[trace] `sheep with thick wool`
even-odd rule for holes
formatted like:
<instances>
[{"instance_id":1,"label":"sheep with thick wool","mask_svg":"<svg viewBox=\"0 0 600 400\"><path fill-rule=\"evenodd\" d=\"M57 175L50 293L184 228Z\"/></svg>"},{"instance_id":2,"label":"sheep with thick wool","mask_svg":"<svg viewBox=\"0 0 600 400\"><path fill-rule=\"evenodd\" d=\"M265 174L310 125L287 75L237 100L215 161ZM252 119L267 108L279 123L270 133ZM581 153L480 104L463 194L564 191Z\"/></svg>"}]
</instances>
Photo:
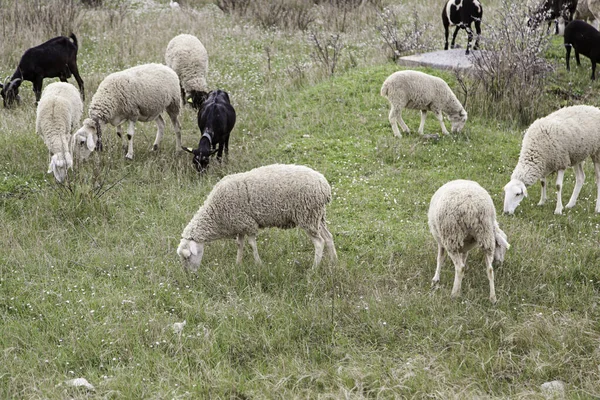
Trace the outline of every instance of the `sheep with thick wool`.
<instances>
[{"instance_id":1,"label":"sheep with thick wool","mask_svg":"<svg viewBox=\"0 0 600 400\"><path fill-rule=\"evenodd\" d=\"M556 171L557 201L554 214L562 214L563 209L562 198L562 187L565 169L572 166L575 171L576 183L571 197L566 207L570 208L574 207L585 179L583 168L583 163L586 158L591 157L594 163L597 188L598 192L595 211L600 213L600 109L585 104L563 108L533 122L525 133L518 162L511 176L511 181L505 186L504 213L513 214L518 205L527 194L527 187L540 180L542 188L540 201L537 205L543 205L547 199L546 192L546 177Z\"/></svg>"},{"instance_id":2,"label":"sheep with thick wool","mask_svg":"<svg viewBox=\"0 0 600 400\"><path fill-rule=\"evenodd\" d=\"M100 84L90 103L88 113L90 117L85 119L81 127L75 134L73 139L76 145L85 143L89 146L77 146L81 151L81 157L86 159L94 148L101 150L101 133L104 126L109 123L117 127L117 134L123 139L123 147L126 152L126 158L133 159L133 137L135 130L135 123L139 121L144 122L155 121L157 125L157 133L153 146L153 150L157 150L162 139L165 126L161 113L166 110L173 124L176 136L176 150L181 151L181 129L178 117L181 108L180 87L179 80L176 73L169 67L159 64L144 64L108 75ZM128 131L126 137L122 135L122 129L121 124L129 120Z\"/></svg>"},{"instance_id":3,"label":"sheep with thick wool","mask_svg":"<svg viewBox=\"0 0 600 400\"><path fill-rule=\"evenodd\" d=\"M434 112L441 126L443 134L450 134L444 125L443 113L447 114L452 124L452 132L459 132L465 125L467 118L467 113L446 82L442 79L419 71L407 70L395 72L384 81L380 93L389 100L391 107L389 118L395 136L402 137L397 125L399 123L405 133L411 132L402 118L402 110L405 108L421 110L421 121L418 131L422 136L427 112L428 111Z\"/></svg>"},{"instance_id":4,"label":"sheep with thick wool","mask_svg":"<svg viewBox=\"0 0 600 400\"><path fill-rule=\"evenodd\" d=\"M286 229L296 227L304 229L313 242L315 249L314 266L319 265L326 245L332 263L337 257L332 235L325 224L326 205L332 198L330 185L322 174L305 166L277 164L256 168L247 172L225 176L214 187L203 204L183 231L177 253L180 257L186 270L196 272L202 260L205 243L222 238L237 238L237 264L241 263L244 243L246 235L252 248L255 261L261 263L257 248L256 237L260 228L275 227Z\"/></svg>"},{"instance_id":5,"label":"sheep with thick wool","mask_svg":"<svg viewBox=\"0 0 600 400\"><path fill-rule=\"evenodd\" d=\"M428 215L428 222L430 230L438 245L437 266L435 274L432 280L432 285L436 287L439 282L441 269L447 253L455 265L455 276L451 296L455 297L460 295L462 281L466 267L466 260L469 251L476 246L480 246L485 254L487 273L490 289L490 301L496 303L494 279L493 261L503 262L506 251L510 248L505 232L500 229L496 219L496 211L489 193L476 182L467 180L455 180L445 184L436 191L431 200Z\"/></svg>"},{"instance_id":6,"label":"sheep with thick wool","mask_svg":"<svg viewBox=\"0 0 600 400\"><path fill-rule=\"evenodd\" d=\"M191 102L194 108L199 109L206 98L209 92L207 84L208 66L208 55L206 49L199 39L192 35L186 34L180 34L172 39L169 43L166 50L165 57L166 65L172 68L177 74L180 80L182 91L183 100Z\"/></svg>"},{"instance_id":7,"label":"sheep with thick wool","mask_svg":"<svg viewBox=\"0 0 600 400\"><path fill-rule=\"evenodd\" d=\"M36 131L42 138L50 153L50 161L48 173L53 173L56 180L61 183L66 179L68 169L73 167L73 156L70 146L71 134L79 125L83 111L83 104L78 90L70 83L57 82L49 85L43 90L37 109L36 122Z\"/></svg>"}]
</instances>

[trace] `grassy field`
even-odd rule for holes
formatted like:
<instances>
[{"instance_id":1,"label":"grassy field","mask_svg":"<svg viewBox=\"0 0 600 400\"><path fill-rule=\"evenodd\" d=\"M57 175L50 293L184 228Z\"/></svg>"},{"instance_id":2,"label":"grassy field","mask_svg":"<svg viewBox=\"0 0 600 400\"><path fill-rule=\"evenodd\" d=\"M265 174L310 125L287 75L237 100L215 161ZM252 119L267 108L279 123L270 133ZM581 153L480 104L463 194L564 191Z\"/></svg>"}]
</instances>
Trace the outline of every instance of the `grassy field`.
<instances>
[{"instance_id":1,"label":"grassy field","mask_svg":"<svg viewBox=\"0 0 600 400\"><path fill-rule=\"evenodd\" d=\"M47 150L35 131L35 105L30 83L22 85L22 106L0 113L0 399L16 398L223 398L246 399L273 398L544 398L539 385L552 380L564 381L568 398L600 397L600 279L599 218L594 212L596 190L591 162L584 168L588 177L575 208L554 216L555 195L552 189L547 204L538 208L539 184L532 187L514 216L501 216L503 191L518 158L523 127L509 117L483 118L471 112L464 132L434 142L422 140L416 133L394 138L387 119L389 104L378 94L383 80L400 67L389 61L376 29L377 15L374 9L351 14L343 38L346 44L335 75L328 76L306 32L262 28L250 20L224 14L213 4L197 2L185 12L173 13L164 2L82 11L73 23L80 40L79 64L89 100L102 78L111 72L144 62L161 62L169 39L181 32L197 34L210 54L209 86L228 90L239 117L231 139L229 161L200 176L193 168L189 154L175 153L173 129L169 123L159 153L150 152L156 125L137 123L134 161L125 161L113 127L105 131L105 152L76 167L68 187L58 186L47 172ZM340 262L311 269L314 248L302 230L263 230L257 243L265 265L254 265L248 245L242 265L235 265L236 243L232 240L209 243L198 276L188 276L175 255L181 232L221 176L275 162L305 164L325 174L335 192L327 214ZM483 256L479 250L471 251L461 299L449 299L455 269L447 259L438 291L429 289L436 262L436 245L427 227L428 202L438 186L457 178L476 180L490 192L499 213L498 219L512 246L503 265L496 268L497 305L490 304ZM590 60L566 74L560 37L554 39L547 55L553 67L544 99L549 109L576 103L598 104L598 84L589 82ZM11 74L23 50L46 39L36 30L23 39L3 43L2 77ZM422 2L412 8L437 30L428 32L438 49L442 43L437 3ZM200 137L194 112L188 107L182 113L183 143L194 146ZM95 391L69 387L63 382L82 376L95 386ZM405 121L415 132L421 116L417 111L405 111ZM445 79L459 93L454 73L422 69ZM574 186L574 175L570 170L565 177L564 202ZM440 133L436 118L428 116L425 133ZM181 334L173 333L172 324L187 321ZM328 21L315 21L323 30Z\"/></svg>"}]
</instances>

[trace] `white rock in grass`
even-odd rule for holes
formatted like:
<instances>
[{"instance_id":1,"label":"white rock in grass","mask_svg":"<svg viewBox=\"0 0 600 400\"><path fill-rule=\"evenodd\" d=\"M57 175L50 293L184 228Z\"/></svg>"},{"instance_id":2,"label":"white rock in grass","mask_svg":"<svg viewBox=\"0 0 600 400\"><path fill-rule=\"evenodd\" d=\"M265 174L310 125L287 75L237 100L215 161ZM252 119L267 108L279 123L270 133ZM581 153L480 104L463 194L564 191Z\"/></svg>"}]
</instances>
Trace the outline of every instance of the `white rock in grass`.
<instances>
[{"instance_id":1,"label":"white rock in grass","mask_svg":"<svg viewBox=\"0 0 600 400\"><path fill-rule=\"evenodd\" d=\"M176 323L174 323L172 329L173 327L173 332L176 334L180 334L185 326L186 324L186 320L182 321L184 322Z\"/></svg>"},{"instance_id":2,"label":"white rock in grass","mask_svg":"<svg viewBox=\"0 0 600 400\"><path fill-rule=\"evenodd\" d=\"M564 398L565 394L565 386L563 382L558 380L546 382L541 385L541 389L544 394L547 398L555 399L559 399Z\"/></svg>"},{"instance_id":3,"label":"white rock in grass","mask_svg":"<svg viewBox=\"0 0 600 400\"><path fill-rule=\"evenodd\" d=\"M93 385L88 382L85 378L78 378L66 381L65 380L65 384L69 386L78 387L84 387L90 391L94 391L95 389Z\"/></svg>"}]
</instances>

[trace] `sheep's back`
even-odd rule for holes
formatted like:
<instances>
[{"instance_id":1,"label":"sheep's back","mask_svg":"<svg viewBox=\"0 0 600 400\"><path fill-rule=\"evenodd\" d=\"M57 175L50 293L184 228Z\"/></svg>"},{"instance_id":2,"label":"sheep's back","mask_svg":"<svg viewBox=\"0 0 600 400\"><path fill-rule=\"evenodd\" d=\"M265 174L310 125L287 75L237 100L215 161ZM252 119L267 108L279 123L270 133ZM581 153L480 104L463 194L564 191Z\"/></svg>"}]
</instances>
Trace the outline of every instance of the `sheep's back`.
<instances>
[{"instance_id":1,"label":"sheep's back","mask_svg":"<svg viewBox=\"0 0 600 400\"><path fill-rule=\"evenodd\" d=\"M187 90L201 90L208 91L206 80L206 76L208 69L208 54L203 44L194 35L183 34L175 37L169 43L165 55L165 60L167 65L174 70L179 77L182 85Z\"/></svg>"},{"instance_id":2,"label":"sheep's back","mask_svg":"<svg viewBox=\"0 0 600 400\"><path fill-rule=\"evenodd\" d=\"M382 89L382 94L400 107L404 107L424 110L429 109L431 104L440 102L440 100L444 100L447 95L452 92L447 84L443 79L417 71L407 70L405 71L398 71L389 76L384 82Z\"/></svg>"},{"instance_id":3,"label":"sheep's back","mask_svg":"<svg viewBox=\"0 0 600 400\"><path fill-rule=\"evenodd\" d=\"M458 252L468 250L469 244L474 241L481 245L484 249L493 250L495 245L494 232L494 223L496 219L496 214L493 202L487 191L474 181L456 180L447 183L438 189L431 199L428 215L428 221L431 232L447 251Z\"/></svg>"},{"instance_id":4,"label":"sheep's back","mask_svg":"<svg viewBox=\"0 0 600 400\"><path fill-rule=\"evenodd\" d=\"M117 116L138 117L149 117L159 115L168 105L180 103L179 79L173 70L166 66L159 64L146 64L109 74L100 84L90 103L89 113L92 118L96 116L109 121Z\"/></svg>"}]
</instances>

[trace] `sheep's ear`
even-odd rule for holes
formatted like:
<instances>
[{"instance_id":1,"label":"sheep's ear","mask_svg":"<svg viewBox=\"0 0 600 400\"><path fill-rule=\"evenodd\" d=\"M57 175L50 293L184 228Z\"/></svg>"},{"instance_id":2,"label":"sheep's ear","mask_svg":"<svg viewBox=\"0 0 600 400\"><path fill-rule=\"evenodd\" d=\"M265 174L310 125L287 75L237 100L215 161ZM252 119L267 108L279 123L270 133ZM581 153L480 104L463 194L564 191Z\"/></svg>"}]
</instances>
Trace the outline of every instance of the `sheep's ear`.
<instances>
[{"instance_id":1,"label":"sheep's ear","mask_svg":"<svg viewBox=\"0 0 600 400\"><path fill-rule=\"evenodd\" d=\"M55 162L54 158L51 158L51 159L47 173L53 173L55 166Z\"/></svg>"},{"instance_id":2,"label":"sheep's ear","mask_svg":"<svg viewBox=\"0 0 600 400\"><path fill-rule=\"evenodd\" d=\"M87 133L86 142L86 147L87 147L89 151L94 151L96 145L95 142L93 135L93 133L89 132Z\"/></svg>"},{"instance_id":3,"label":"sheep's ear","mask_svg":"<svg viewBox=\"0 0 600 400\"><path fill-rule=\"evenodd\" d=\"M193 154L193 149L189 147L182 146L182 149L185 150L185 151Z\"/></svg>"},{"instance_id":4,"label":"sheep's ear","mask_svg":"<svg viewBox=\"0 0 600 400\"><path fill-rule=\"evenodd\" d=\"M510 248L510 244L507 241L503 236L503 235L497 233L496 236L496 241L500 246L505 248L508 249Z\"/></svg>"},{"instance_id":5,"label":"sheep's ear","mask_svg":"<svg viewBox=\"0 0 600 400\"><path fill-rule=\"evenodd\" d=\"M527 197L527 194L528 196L527 190L525 186L523 186L523 196L526 197Z\"/></svg>"},{"instance_id":6,"label":"sheep's ear","mask_svg":"<svg viewBox=\"0 0 600 400\"><path fill-rule=\"evenodd\" d=\"M188 243L191 254L196 255L198 254L198 249L197 244L195 241L191 240Z\"/></svg>"}]
</instances>

